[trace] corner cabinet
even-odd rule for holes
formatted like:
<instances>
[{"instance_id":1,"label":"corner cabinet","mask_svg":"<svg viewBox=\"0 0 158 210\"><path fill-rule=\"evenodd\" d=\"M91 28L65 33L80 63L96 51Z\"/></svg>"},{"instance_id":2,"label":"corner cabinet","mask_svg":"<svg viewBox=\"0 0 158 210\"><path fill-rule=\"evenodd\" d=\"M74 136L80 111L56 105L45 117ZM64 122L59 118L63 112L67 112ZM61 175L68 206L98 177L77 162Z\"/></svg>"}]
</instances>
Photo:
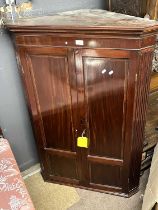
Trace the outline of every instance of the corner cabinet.
<instances>
[{"instance_id":1,"label":"corner cabinet","mask_svg":"<svg viewBox=\"0 0 158 210\"><path fill-rule=\"evenodd\" d=\"M42 174L45 180L57 183L76 186L83 188L112 193L128 196L137 191L139 183L139 179L141 162L141 155L143 146L144 130L149 88L153 52L156 39L155 33L158 28L157 22L152 21L148 21L138 18L113 13L101 10L84 10L64 13L46 17L40 17L28 20L21 20L6 24L9 29L14 35L18 61L26 93L29 111L33 126L42 169ZM87 147L77 146L78 137L84 137L89 143Z\"/></svg>"}]
</instances>

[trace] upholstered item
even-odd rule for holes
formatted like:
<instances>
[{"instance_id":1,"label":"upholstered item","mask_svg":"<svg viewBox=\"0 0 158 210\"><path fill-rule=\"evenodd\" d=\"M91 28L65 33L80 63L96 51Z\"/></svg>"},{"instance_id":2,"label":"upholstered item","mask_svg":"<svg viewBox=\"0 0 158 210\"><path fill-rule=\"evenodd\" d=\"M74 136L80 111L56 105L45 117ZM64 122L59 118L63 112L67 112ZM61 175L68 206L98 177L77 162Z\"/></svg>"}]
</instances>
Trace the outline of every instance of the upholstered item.
<instances>
[{"instance_id":1,"label":"upholstered item","mask_svg":"<svg viewBox=\"0 0 158 210\"><path fill-rule=\"evenodd\" d=\"M32 202L29 195L22 178L20 174L20 172L15 159L8 142L6 139L0 138L0 210L35 210Z\"/></svg>"}]
</instances>

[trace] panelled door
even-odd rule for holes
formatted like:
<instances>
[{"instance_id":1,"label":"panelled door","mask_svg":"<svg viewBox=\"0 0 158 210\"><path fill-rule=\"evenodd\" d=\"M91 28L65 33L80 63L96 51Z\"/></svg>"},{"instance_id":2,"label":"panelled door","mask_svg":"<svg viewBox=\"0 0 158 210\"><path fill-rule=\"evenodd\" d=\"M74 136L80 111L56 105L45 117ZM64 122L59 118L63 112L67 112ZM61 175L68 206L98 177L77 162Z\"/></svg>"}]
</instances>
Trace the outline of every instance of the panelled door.
<instances>
[{"instance_id":1,"label":"panelled door","mask_svg":"<svg viewBox=\"0 0 158 210\"><path fill-rule=\"evenodd\" d=\"M128 140L129 142L128 135L131 129L132 120L128 120L129 116L132 112L128 103L128 98L133 96L129 92L130 84L127 77L131 77L132 84L134 81L134 69L132 69L131 54L129 51L98 49L84 49L75 51L78 92L78 99L83 100L83 97L85 102L84 106L78 106L79 110L78 122L77 129L80 133L78 134L81 135L84 130L86 130L85 134L89 139L90 143L88 149L82 148L80 152L82 155L82 164L81 168L83 168L82 179L84 180L88 179L86 184L93 188L105 189L122 192L128 190L126 188L128 184L128 172L126 169L126 164L128 160ZM128 106L128 112L126 111Z\"/></svg>"},{"instance_id":2,"label":"panelled door","mask_svg":"<svg viewBox=\"0 0 158 210\"><path fill-rule=\"evenodd\" d=\"M74 137L73 114L74 111L77 106L76 75L69 66L69 64L72 58L72 53L65 48L48 48L44 47L40 48L30 47L24 48L19 48L19 53L23 68L23 75L28 95L29 106L31 110L36 138L42 163L43 165L44 175L47 179L51 179L58 181L78 184L76 152L76 145Z\"/></svg>"}]
</instances>

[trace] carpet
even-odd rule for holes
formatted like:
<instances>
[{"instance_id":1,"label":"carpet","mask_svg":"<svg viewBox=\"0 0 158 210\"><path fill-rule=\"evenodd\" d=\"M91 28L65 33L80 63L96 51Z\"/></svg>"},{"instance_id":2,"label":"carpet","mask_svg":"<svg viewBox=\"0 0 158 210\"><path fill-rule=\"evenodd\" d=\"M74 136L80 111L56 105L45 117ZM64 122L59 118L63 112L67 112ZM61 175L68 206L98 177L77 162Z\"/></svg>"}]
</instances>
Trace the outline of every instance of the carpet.
<instances>
[{"instance_id":1,"label":"carpet","mask_svg":"<svg viewBox=\"0 0 158 210\"><path fill-rule=\"evenodd\" d=\"M34 204L36 210L65 210L67 209L75 203L79 201L79 196L75 189L75 188L62 185L55 184L44 182L40 173L38 173L31 176L24 180L32 200Z\"/></svg>"},{"instance_id":2,"label":"carpet","mask_svg":"<svg viewBox=\"0 0 158 210\"><path fill-rule=\"evenodd\" d=\"M138 193L129 198L125 198L108 194L90 191L56 184L48 183L44 182L40 174L40 173L35 174L25 179L25 183L35 206L36 210L141 210L142 203L143 199L143 196L147 181L149 172L149 170L146 170L140 180L140 189Z\"/></svg>"}]
</instances>

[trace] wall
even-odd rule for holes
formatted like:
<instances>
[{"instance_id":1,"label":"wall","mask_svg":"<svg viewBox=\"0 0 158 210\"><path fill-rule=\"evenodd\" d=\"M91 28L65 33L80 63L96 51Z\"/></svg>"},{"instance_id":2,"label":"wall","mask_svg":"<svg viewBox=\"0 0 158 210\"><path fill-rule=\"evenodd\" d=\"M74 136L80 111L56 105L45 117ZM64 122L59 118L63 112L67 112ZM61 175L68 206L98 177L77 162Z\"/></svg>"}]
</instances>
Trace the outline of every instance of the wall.
<instances>
[{"instance_id":1,"label":"wall","mask_svg":"<svg viewBox=\"0 0 158 210\"><path fill-rule=\"evenodd\" d=\"M34 0L33 3L33 9L35 9L38 11L36 12L43 10L46 12L56 12L70 10L76 9L97 8L103 9L107 8L108 0L64 0L45 0L47 1L39 0Z\"/></svg>"},{"instance_id":2,"label":"wall","mask_svg":"<svg viewBox=\"0 0 158 210\"><path fill-rule=\"evenodd\" d=\"M29 119L27 108L25 102L22 85L18 71L15 57L15 53L13 48L13 44L9 36L5 30L0 35L0 126L2 127L5 137L9 139L12 148L19 166L21 170L25 170L34 164L38 162L38 157L36 149L33 135ZM41 11L44 13L62 11L75 9L88 8L106 8L106 2L108 1L102 0L79 0L81 1L75 0L53 0L55 1L49 0L45 1L41 0L33 0L33 8L37 13ZM0 4L2 4L3 0L1 0Z\"/></svg>"},{"instance_id":3,"label":"wall","mask_svg":"<svg viewBox=\"0 0 158 210\"><path fill-rule=\"evenodd\" d=\"M21 169L21 170L25 169L38 161L34 140L31 128L25 103L24 96L22 89L21 82L18 71L15 56L15 54L11 40L7 33L4 31L0 35L0 124L3 130L5 137L9 139L12 148L15 155L17 161Z\"/></svg>"}]
</instances>

